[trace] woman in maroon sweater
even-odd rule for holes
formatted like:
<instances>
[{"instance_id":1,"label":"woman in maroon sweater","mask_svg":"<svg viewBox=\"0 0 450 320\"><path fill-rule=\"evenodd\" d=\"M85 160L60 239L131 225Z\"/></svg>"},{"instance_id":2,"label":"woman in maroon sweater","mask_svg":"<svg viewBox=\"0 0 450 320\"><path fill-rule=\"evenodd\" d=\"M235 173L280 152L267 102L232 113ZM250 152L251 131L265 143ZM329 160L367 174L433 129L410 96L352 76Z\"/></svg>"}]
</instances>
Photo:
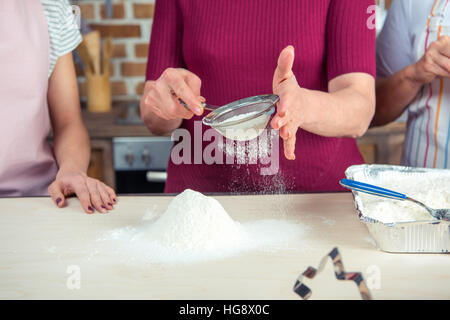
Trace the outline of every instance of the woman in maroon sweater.
<instances>
[{"instance_id":1,"label":"woman in maroon sweater","mask_svg":"<svg viewBox=\"0 0 450 320\"><path fill-rule=\"evenodd\" d=\"M207 127L198 127L203 113L201 103L204 96L211 105L223 105L238 99L272 92L280 96L277 111L270 124L284 142L279 144L279 157L276 170L270 174L261 174L262 163L207 164L193 154L187 155L188 161L169 161L166 192L179 192L189 187L202 192L246 192L329 191L340 190L338 182L348 166L363 163L354 138L364 135L374 114L375 30L370 24L372 0L251 0L241 1L219 0L157 0L147 67L147 81L141 103L141 114L150 131L156 134L168 134L179 128L187 130L192 136L190 143L193 150L201 153L210 141L203 142L199 149L194 143ZM188 104L189 112L177 101L180 97Z\"/></svg>"}]
</instances>

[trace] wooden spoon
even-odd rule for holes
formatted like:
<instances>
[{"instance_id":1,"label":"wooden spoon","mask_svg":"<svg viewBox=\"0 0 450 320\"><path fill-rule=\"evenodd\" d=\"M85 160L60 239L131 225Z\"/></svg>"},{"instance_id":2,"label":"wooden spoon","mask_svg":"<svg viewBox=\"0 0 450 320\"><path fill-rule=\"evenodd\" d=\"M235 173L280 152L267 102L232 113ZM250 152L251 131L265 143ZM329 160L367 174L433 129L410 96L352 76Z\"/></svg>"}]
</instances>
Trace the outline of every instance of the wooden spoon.
<instances>
[{"instance_id":1,"label":"wooden spoon","mask_svg":"<svg viewBox=\"0 0 450 320\"><path fill-rule=\"evenodd\" d=\"M83 40L77 48L77 50L80 55L81 59L83 62L85 66L85 72L93 74L94 72L94 67L93 63L92 58L86 45L85 41Z\"/></svg>"},{"instance_id":2,"label":"wooden spoon","mask_svg":"<svg viewBox=\"0 0 450 320\"><path fill-rule=\"evenodd\" d=\"M110 60L112 53L112 41L111 37L107 37L103 42L102 62L102 73L104 74L108 74L110 73L109 66Z\"/></svg>"},{"instance_id":3,"label":"wooden spoon","mask_svg":"<svg viewBox=\"0 0 450 320\"><path fill-rule=\"evenodd\" d=\"M100 37L100 32L98 31L92 31L83 36L83 38L86 43L87 48L90 54L94 68L94 73L99 74L100 74L101 71L100 66L101 46Z\"/></svg>"}]
</instances>

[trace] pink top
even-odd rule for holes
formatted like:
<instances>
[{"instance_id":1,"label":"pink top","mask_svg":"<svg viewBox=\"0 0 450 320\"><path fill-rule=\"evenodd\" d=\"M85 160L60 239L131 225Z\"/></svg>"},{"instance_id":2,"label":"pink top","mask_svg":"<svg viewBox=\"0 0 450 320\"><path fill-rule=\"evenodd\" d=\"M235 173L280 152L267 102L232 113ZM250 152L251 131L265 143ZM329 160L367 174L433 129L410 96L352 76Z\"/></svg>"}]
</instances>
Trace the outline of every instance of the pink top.
<instances>
[{"instance_id":1,"label":"pink top","mask_svg":"<svg viewBox=\"0 0 450 320\"><path fill-rule=\"evenodd\" d=\"M241 1L219 0L157 0L156 4L147 69L147 79L157 79L167 67L183 67L198 75L202 80L202 94L211 105L222 105L241 98L272 92L272 79L279 54L286 45L293 45L297 53L293 69L299 83L304 88L327 91L327 82L340 75L353 72L363 72L375 76L375 31L367 26L371 15L366 12L374 2L370 0L251 0ZM177 165L170 159L166 192L179 192L188 187L203 192L240 192L327 191L342 190L337 181L343 177L347 166L363 162L354 139L344 138L325 138L299 129L297 133L296 161L289 161L284 158L281 141L279 170L277 174L264 176L260 174L260 165L214 164L183 164ZM182 127L193 133L194 121L202 118L196 117L183 123Z\"/></svg>"},{"instance_id":2,"label":"pink top","mask_svg":"<svg viewBox=\"0 0 450 320\"><path fill-rule=\"evenodd\" d=\"M13 1L0 1L0 123L0 196L39 196L47 194L47 188L57 174L57 166L50 147L46 141L50 128L50 120L47 102L48 74L49 70L49 37L47 23L40 0L17 0Z\"/></svg>"}]
</instances>

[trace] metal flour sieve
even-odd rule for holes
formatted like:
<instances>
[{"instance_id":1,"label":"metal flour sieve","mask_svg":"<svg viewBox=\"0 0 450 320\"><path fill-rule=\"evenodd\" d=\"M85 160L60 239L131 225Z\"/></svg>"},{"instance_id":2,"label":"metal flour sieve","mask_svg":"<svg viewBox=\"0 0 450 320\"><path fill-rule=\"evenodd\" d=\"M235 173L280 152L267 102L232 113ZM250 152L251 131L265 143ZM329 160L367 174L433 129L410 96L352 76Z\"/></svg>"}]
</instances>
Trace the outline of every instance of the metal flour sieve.
<instances>
[{"instance_id":1,"label":"metal flour sieve","mask_svg":"<svg viewBox=\"0 0 450 320\"><path fill-rule=\"evenodd\" d=\"M275 105L279 100L278 95L268 94L264 95L255 96L235 101L226 105L216 108L212 106L204 105L205 108L214 109L210 113L203 118L202 122L206 125L212 127L228 139L242 141L252 140L260 135L262 131L266 128L271 116L275 111Z\"/></svg>"}]
</instances>

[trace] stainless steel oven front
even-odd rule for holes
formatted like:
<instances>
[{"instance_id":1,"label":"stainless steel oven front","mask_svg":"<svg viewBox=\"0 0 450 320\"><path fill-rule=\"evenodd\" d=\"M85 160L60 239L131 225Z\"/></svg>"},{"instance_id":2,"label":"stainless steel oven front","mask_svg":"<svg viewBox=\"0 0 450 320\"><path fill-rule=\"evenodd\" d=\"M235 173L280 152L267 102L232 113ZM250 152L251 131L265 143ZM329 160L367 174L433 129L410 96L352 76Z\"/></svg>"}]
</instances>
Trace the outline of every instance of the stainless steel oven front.
<instances>
[{"instance_id":1,"label":"stainless steel oven front","mask_svg":"<svg viewBox=\"0 0 450 320\"><path fill-rule=\"evenodd\" d=\"M173 143L169 137L118 137L113 139L113 146L114 166L116 182L116 189L119 194L161 193L163 192L167 176L167 166L171 150Z\"/></svg>"}]
</instances>

